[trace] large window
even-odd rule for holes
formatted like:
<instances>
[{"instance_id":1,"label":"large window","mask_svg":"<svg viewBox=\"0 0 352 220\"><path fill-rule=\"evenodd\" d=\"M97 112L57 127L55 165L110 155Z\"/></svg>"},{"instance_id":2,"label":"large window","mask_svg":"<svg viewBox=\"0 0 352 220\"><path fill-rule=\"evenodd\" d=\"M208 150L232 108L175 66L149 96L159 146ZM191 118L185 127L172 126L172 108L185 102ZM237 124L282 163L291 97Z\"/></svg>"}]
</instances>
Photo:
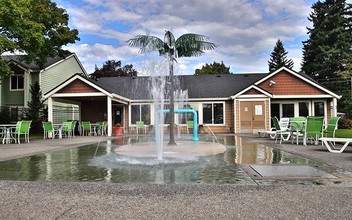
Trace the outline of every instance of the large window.
<instances>
[{"instance_id":1,"label":"large window","mask_svg":"<svg viewBox=\"0 0 352 220\"><path fill-rule=\"evenodd\" d=\"M294 104L282 104L282 115L283 113L282 117L294 117Z\"/></svg>"},{"instance_id":2,"label":"large window","mask_svg":"<svg viewBox=\"0 0 352 220\"><path fill-rule=\"evenodd\" d=\"M24 79L23 75L12 75L10 79L10 90L23 90L24 88Z\"/></svg>"},{"instance_id":3,"label":"large window","mask_svg":"<svg viewBox=\"0 0 352 220\"><path fill-rule=\"evenodd\" d=\"M150 123L150 105L132 105L131 108L131 124L136 124L137 121L143 121L145 125L146 124L149 125Z\"/></svg>"},{"instance_id":4,"label":"large window","mask_svg":"<svg viewBox=\"0 0 352 220\"><path fill-rule=\"evenodd\" d=\"M224 104L222 103L203 103L203 124L224 124Z\"/></svg>"},{"instance_id":5,"label":"large window","mask_svg":"<svg viewBox=\"0 0 352 220\"><path fill-rule=\"evenodd\" d=\"M177 118L178 124L186 124L188 120L189 121L193 121L193 113L180 113L182 114L177 114ZM197 113L197 121L199 122L198 105L198 103L189 103L181 106L179 106L179 109L188 109L195 110Z\"/></svg>"},{"instance_id":6,"label":"large window","mask_svg":"<svg viewBox=\"0 0 352 220\"><path fill-rule=\"evenodd\" d=\"M309 103L307 102L299 102L299 116L303 116L305 117L309 116Z\"/></svg>"},{"instance_id":7,"label":"large window","mask_svg":"<svg viewBox=\"0 0 352 220\"><path fill-rule=\"evenodd\" d=\"M324 116L324 102L314 102L314 116Z\"/></svg>"}]
</instances>

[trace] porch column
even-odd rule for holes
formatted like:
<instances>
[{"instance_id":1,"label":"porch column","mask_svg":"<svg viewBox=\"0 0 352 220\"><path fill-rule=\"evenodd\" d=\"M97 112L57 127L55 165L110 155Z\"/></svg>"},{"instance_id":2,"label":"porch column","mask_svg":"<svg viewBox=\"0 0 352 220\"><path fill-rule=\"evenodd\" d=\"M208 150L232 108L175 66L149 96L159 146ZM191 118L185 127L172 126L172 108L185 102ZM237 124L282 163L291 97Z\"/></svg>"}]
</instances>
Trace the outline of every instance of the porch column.
<instances>
[{"instance_id":1,"label":"porch column","mask_svg":"<svg viewBox=\"0 0 352 220\"><path fill-rule=\"evenodd\" d=\"M333 98L333 105L331 111L331 117L336 117L337 115L337 98Z\"/></svg>"},{"instance_id":2,"label":"porch column","mask_svg":"<svg viewBox=\"0 0 352 220\"><path fill-rule=\"evenodd\" d=\"M47 102L48 106L48 121L52 121L50 122L54 123L53 120L53 101L51 97L48 98L48 104Z\"/></svg>"},{"instance_id":3,"label":"porch column","mask_svg":"<svg viewBox=\"0 0 352 220\"><path fill-rule=\"evenodd\" d=\"M108 133L107 133L109 137L112 136L112 101L111 97L108 96L107 99L107 113L108 129Z\"/></svg>"}]
</instances>

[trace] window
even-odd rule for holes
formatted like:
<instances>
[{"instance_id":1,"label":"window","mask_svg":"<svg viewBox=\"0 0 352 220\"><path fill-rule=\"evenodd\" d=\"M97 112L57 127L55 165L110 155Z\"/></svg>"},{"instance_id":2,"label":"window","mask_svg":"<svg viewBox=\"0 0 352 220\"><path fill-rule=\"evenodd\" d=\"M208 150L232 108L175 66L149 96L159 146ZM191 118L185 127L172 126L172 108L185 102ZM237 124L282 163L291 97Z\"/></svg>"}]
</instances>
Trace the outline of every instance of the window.
<instances>
[{"instance_id":1,"label":"window","mask_svg":"<svg viewBox=\"0 0 352 220\"><path fill-rule=\"evenodd\" d=\"M224 104L222 103L204 103L203 106L203 123L206 124L224 124Z\"/></svg>"},{"instance_id":2,"label":"window","mask_svg":"<svg viewBox=\"0 0 352 220\"><path fill-rule=\"evenodd\" d=\"M131 108L131 124L136 124L137 121L143 121L145 125L146 124L149 125L150 123L150 105L132 105Z\"/></svg>"},{"instance_id":3,"label":"window","mask_svg":"<svg viewBox=\"0 0 352 220\"><path fill-rule=\"evenodd\" d=\"M23 90L24 88L24 79L23 75L12 75L10 79L10 90Z\"/></svg>"},{"instance_id":4,"label":"window","mask_svg":"<svg viewBox=\"0 0 352 220\"><path fill-rule=\"evenodd\" d=\"M302 116L307 117L309 114L309 108L308 110L309 106L309 103L307 102L299 102L299 116Z\"/></svg>"},{"instance_id":5,"label":"window","mask_svg":"<svg viewBox=\"0 0 352 220\"><path fill-rule=\"evenodd\" d=\"M183 113L181 114L177 114L178 120L177 118L178 124L186 124L188 120L189 121L193 121L193 113ZM196 111L197 113L197 121L199 122L198 105L198 103L189 103L184 105L178 108L181 109L191 109Z\"/></svg>"},{"instance_id":6,"label":"window","mask_svg":"<svg viewBox=\"0 0 352 220\"><path fill-rule=\"evenodd\" d=\"M282 104L282 117L294 117L294 104Z\"/></svg>"},{"instance_id":7,"label":"window","mask_svg":"<svg viewBox=\"0 0 352 220\"><path fill-rule=\"evenodd\" d=\"M325 116L324 111L324 102L314 102L314 116Z\"/></svg>"}]
</instances>

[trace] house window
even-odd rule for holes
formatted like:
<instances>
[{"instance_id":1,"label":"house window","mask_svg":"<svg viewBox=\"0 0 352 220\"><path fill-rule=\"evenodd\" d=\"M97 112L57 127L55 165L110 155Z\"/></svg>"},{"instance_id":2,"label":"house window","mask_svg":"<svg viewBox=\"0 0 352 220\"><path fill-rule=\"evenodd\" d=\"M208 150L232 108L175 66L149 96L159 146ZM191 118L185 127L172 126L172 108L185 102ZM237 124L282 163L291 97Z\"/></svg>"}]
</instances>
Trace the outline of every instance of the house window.
<instances>
[{"instance_id":1,"label":"house window","mask_svg":"<svg viewBox=\"0 0 352 220\"><path fill-rule=\"evenodd\" d=\"M324 102L314 102L314 116L325 116L324 106Z\"/></svg>"},{"instance_id":2,"label":"house window","mask_svg":"<svg viewBox=\"0 0 352 220\"><path fill-rule=\"evenodd\" d=\"M305 117L309 116L309 103L307 102L299 102L299 116L303 116Z\"/></svg>"},{"instance_id":3,"label":"house window","mask_svg":"<svg viewBox=\"0 0 352 220\"><path fill-rule=\"evenodd\" d=\"M206 124L224 124L224 104L222 103L203 103L203 123Z\"/></svg>"},{"instance_id":4,"label":"house window","mask_svg":"<svg viewBox=\"0 0 352 220\"><path fill-rule=\"evenodd\" d=\"M23 75L12 75L10 78L10 90L23 90L24 88L24 79Z\"/></svg>"},{"instance_id":5,"label":"house window","mask_svg":"<svg viewBox=\"0 0 352 220\"><path fill-rule=\"evenodd\" d=\"M150 123L150 105L132 105L131 108L131 124L136 124L137 121L143 121L145 125L146 124L149 125Z\"/></svg>"},{"instance_id":6,"label":"house window","mask_svg":"<svg viewBox=\"0 0 352 220\"><path fill-rule=\"evenodd\" d=\"M187 124L187 121L193 121L193 113L184 113L180 114L177 114L177 118L178 124ZM197 113L197 121L199 122L198 105L198 103L189 103L184 105L183 105L178 108L181 109L188 109L195 110Z\"/></svg>"},{"instance_id":7,"label":"house window","mask_svg":"<svg viewBox=\"0 0 352 220\"><path fill-rule=\"evenodd\" d=\"M282 104L282 110L283 112L282 117L294 117L294 104Z\"/></svg>"}]
</instances>

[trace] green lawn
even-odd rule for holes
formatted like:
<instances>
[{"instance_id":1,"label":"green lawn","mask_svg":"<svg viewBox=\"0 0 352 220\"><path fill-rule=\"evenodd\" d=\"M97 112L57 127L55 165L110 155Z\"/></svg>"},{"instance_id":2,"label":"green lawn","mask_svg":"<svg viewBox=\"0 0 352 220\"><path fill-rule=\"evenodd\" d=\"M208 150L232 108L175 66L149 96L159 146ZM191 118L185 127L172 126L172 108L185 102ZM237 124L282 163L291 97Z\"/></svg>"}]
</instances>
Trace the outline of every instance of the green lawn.
<instances>
[{"instance_id":1,"label":"green lawn","mask_svg":"<svg viewBox=\"0 0 352 220\"><path fill-rule=\"evenodd\" d=\"M352 129L337 129L336 132L335 136L338 138L352 138Z\"/></svg>"}]
</instances>

